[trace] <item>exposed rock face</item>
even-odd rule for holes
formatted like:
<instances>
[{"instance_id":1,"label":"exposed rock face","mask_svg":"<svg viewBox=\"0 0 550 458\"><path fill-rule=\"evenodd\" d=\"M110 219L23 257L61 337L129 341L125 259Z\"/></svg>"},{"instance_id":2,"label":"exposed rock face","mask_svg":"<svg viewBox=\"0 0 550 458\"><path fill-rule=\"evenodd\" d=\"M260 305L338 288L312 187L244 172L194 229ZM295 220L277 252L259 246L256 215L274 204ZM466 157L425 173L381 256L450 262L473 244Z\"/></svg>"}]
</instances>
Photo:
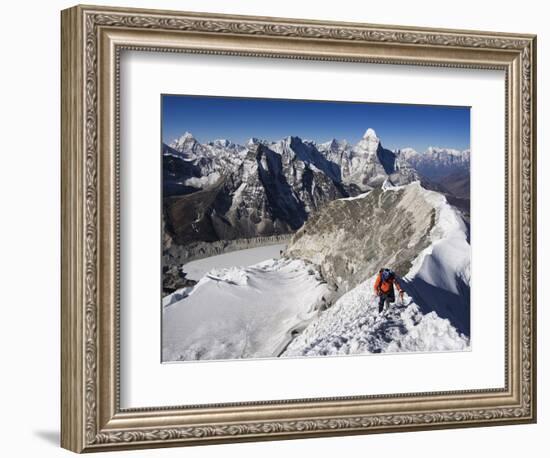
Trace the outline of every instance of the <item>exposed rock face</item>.
<instances>
[{"instance_id":1,"label":"exposed rock face","mask_svg":"<svg viewBox=\"0 0 550 458\"><path fill-rule=\"evenodd\" d=\"M188 132L169 145L163 145L164 201L164 213L167 231L176 245L194 242L206 242L293 233L303 225L313 213L319 211L329 202L384 186L401 186L418 180L427 181L411 164L415 164L429 170L428 162L438 162L432 167L448 170L454 164L465 164L465 156L449 150L430 149L425 158L412 150L403 150L397 153L385 149L373 129L369 128L356 146L337 139L321 144L290 136L276 142L269 142L251 138L244 147L223 139L201 144ZM434 190L445 185L434 182L429 187Z\"/></svg>"},{"instance_id":2,"label":"exposed rock face","mask_svg":"<svg viewBox=\"0 0 550 458\"><path fill-rule=\"evenodd\" d=\"M296 137L290 137L269 147L262 143L253 143L244 158L235 169L227 168L224 174L217 176L218 181L201 190L188 195L170 197L165 200L166 225L176 243L181 244L193 241L212 241L290 233L302 226L311 212L322 207L326 202L349 195L349 190L340 182L338 168L319 153L313 145L306 144Z\"/></svg>"},{"instance_id":3,"label":"exposed rock face","mask_svg":"<svg viewBox=\"0 0 550 458\"><path fill-rule=\"evenodd\" d=\"M342 163L343 157L348 156L354 146L350 144L345 140L340 141L336 139L332 139L331 141L324 143L318 144L317 147L318 151L329 161L340 166Z\"/></svg>"},{"instance_id":4,"label":"exposed rock face","mask_svg":"<svg viewBox=\"0 0 550 458\"><path fill-rule=\"evenodd\" d=\"M339 293L344 293L372 276L382 267L389 266L401 276L407 273L414 258L430 243L429 234L434 224L435 208L425 197L426 191L416 182L398 189L384 190L377 188L360 197L332 201L319 211L312 215L305 225L294 234L285 252L285 256L307 260L320 266L326 280L339 288Z\"/></svg>"},{"instance_id":5,"label":"exposed rock face","mask_svg":"<svg viewBox=\"0 0 550 458\"><path fill-rule=\"evenodd\" d=\"M165 237L164 251L169 247L165 244L169 240L174 244L181 245L196 241L204 241L211 242L219 239L210 217L214 209L219 198L220 192L223 188L223 181L221 181L214 186L208 189L198 191L188 195L167 197L163 198L163 210L165 227L165 231L169 237Z\"/></svg>"},{"instance_id":6,"label":"exposed rock face","mask_svg":"<svg viewBox=\"0 0 550 458\"><path fill-rule=\"evenodd\" d=\"M208 143L202 144L195 139L191 133L187 132L182 136L175 140L169 145L163 144L163 161L168 157L175 161L178 160L180 169L185 169L185 173L179 177L184 180L191 178L201 178L204 180L187 180L186 184L201 189L208 185L212 184L215 180L205 180L203 179L214 173L221 174L235 171L241 163L246 155L248 150L246 147L235 144L225 139L218 139Z\"/></svg>"},{"instance_id":7,"label":"exposed rock face","mask_svg":"<svg viewBox=\"0 0 550 458\"><path fill-rule=\"evenodd\" d=\"M419 175L406 161L402 161L391 151L383 148L380 140L373 129L368 128L363 137L354 147L350 147L346 142L333 141L322 145L322 150L340 167L343 184L357 186L362 192L380 186L387 180L391 185L403 185L419 179Z\"/></svg>"},{"instance_id":8,"label":"exposed rock face","mask_svg":"<svg viewBox=\"0 0 550 458\"><path fill-rule=\"evenodd\" d=\"M199 157L207 155L203 146L195 139L191 133L185 131L185 134L180 137L172 142L169 146L179 154L181 158L188 161L193 160Z\"/></svg>"},{"instance_id":9,"label":"exposed rock face","mask_svg":"<svg viewBox=\"0 0 550 458\"><path fill-rule=\"evenodd\" d=\"M393 162L394 162L393 153L382 148L380 142L373 129L368 129L363 138L352 150L349 154L343 156L341 165L343 180L348 183L354 183L363 191L379 186L385 181L388 175L394 171Z\"/></svg>"},{"instance_id":10,"label":"exposed rock face","mask_svg":"<svg viewBox=\"0 0 550 458\"><path fill-rule=\"evenodd\" d=\"M297 218L290 227L294 230L301 226L309 213L321 207L327 202L334 199L349 196L349 191L341 183L340 174L338 166L324 157L311 143L303 142L297 137L289 137L282 141L269 146L259 145L256 151L256 157L259 162L259 177L268 193L276 192L271 199L271 204L274 209L280 207L282 201Z\"/></svg>"},{"instance_id":11,"label":"exposed rock face","mask_svg":"<svg viewBox=\"0 0 550 458\"><path fill-rule=\"evenodd\" d=\"M172 265L164 265L163 268L162 280L163 282L163 294L165 295L170 294L177 290L181 288L193 286L196 284L196 280L187 279L185 273L181 271L180 266Z\"/></svg>"},{"instance_id":12,"label":"exposed rock face","mask_svg":"<svg viewBox=\"0 0 550 458\"><path fill-rule=\"evenodd\" d=\"M163 144L163 158L162 162L163 176L163 193L164 197L187 194L197 191L199 189L188 184L189 178L201 178L201 169L191 161L186 161L179 155L177 151L167 145Z\"/></svg>"}]
</instances>

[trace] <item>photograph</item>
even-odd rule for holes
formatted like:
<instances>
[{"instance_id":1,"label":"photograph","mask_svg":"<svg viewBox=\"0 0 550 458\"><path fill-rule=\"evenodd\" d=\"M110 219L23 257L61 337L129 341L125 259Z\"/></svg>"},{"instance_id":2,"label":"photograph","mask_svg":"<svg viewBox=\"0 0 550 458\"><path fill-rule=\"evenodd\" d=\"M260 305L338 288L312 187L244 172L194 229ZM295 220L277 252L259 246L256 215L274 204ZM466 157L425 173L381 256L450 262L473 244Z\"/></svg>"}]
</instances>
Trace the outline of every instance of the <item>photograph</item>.
<instances>
[{"instance_id":1,"label":"photograph","mask_svg":"<svg viewBox=\"0 0 550 458\"><path fill-rule=\"evenodd\" d=\"M161 95L162 212L162 362L354 355L406 352L469 351L470 338L470 107L332 101L247 98L167 94Z\"/></svg>"}]
</instances>

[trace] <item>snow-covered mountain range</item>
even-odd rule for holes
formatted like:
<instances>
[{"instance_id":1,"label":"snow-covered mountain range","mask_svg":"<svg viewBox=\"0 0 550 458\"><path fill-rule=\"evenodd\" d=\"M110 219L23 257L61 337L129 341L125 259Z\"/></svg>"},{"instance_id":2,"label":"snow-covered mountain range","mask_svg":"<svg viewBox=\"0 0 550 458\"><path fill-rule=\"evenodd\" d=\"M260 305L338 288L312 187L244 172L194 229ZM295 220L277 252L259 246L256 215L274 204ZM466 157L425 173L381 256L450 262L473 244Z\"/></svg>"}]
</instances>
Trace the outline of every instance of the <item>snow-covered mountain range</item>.
<instances>
[{"instance_id":1,"label":"snow-covered mountain range","mask_svg":"<svg viewBox=\"0 0 550 458\"><path fill-rule=\"evenodd\" d=\"M340 167L341 177L344 183L357 186L363 192L382 185L386 180L393 185L405 184L419 179L417 172L405 161L401 160L397 154L384 148L380 140L372 128L368 128L363 137L355 146L349 145L346 141L340 142L334 139L330 142L322 144L318 146L319 151Z\"/></svg>"},{"instance_id":2,"label":"snow-covered mountain range","mask_svg":"<svg viewBox=\"0 0 550 458\"><path fill-rule=\"evenodd\" d=\"M449 149L430 148L426 153L418 153L411 149L405 149L394 152L384 148L373 128L368 128L363 137L356 145L334 139L325 143L318 143L292 136L273 142L251 138L244 147L223 139L201 144L188 131L168 145L163 144L164 218L168 241L181 245L193 242L204 242L291 233L302 227L312 213L336 199L355 196L386 184L396 186L424 180L441 188L441 177L458 172L457 185L463 192L465 177L463 171L469 170L469 151L461 152Z\"/></svg>"},{"instance_id":3,"label":"snow-covered mountain range","mask_svg":"<svg viewBox=\"0 0 550 458\"><path fill-rule=\"evenodd\" d=\"M198 283L175 292L163 299L163 361L170 361L338 355L409 351L452 351L468 349L470 342L470 250L467 228L460 213L438 192L426 190L418 181L402 186L386 185L353 198L344 198L329 203L297 231L281 256L248 265L243 259L233 261L233 267L222 268L218 259L204 260ZM384 313L378 313L378 301L373 286L377 269L382 265L395 266L405 296ZM189 266L190 274L198 268Z\"/></svg>"},{"instance_id":4,"label":"snow-covered mountain range","mask_svg":"<svg viewBox=\"0 0 550 458\"><path fill-rule=\"evenodd\" d=\"M369 127L356 145L335 139L322 144L292 136L273 142L252 138L242 146L223 139L201 144L190 132L163 146L163 185L164 267L169 267L174 275L164 275L165 295L163 302L163 361L312 356L410 351L463 350L470 346L470 273L469 210L470 152L432 147L421 153L409 148L392 151L385 148L373 129ZM406 296L398 301L386 312L380 314L373 284L380 267L392 267ZM210 247L240 241L235 239L254 240L253 248L213 255ZM185 251L204 255L190 258Z\"/></svg>"},{"instance_id":5,"label":"snow-covered mountain range","mask_svg":"<svg viewBox=\"0 0 550 458\"><path fill-rule=\"evenodd\" d=\"M470 150L459 150L448 148L430 147L424 152L420 153L411 148L405 148L397 151L397 155L412 166L422 175L430 179L437 179L458 171L470 172Z\"/></svg>"}]
</instances>

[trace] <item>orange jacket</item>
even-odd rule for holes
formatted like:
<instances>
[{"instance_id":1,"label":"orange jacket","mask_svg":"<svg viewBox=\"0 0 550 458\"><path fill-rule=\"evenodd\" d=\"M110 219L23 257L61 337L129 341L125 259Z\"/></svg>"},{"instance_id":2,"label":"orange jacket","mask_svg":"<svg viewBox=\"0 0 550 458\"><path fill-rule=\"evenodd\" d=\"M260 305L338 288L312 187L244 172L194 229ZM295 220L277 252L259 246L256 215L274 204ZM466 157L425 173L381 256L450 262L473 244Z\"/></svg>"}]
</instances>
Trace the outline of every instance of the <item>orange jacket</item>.
<instances>
[{"instance_id":1,"label":"orange jacket","mask_svg":"<svg viewBox=\"0 0 550 458\"><path fill-rule=\"evenodd\" d=\"M380 291L385 294L389 292L394 284L395 286L400 293L402 290L395 278L396 277L391 277L390 279L386 281L382 281L381 274L382 273L379 273L374 284L374 288L376 295Z\"/></svg>"}]
</instances>

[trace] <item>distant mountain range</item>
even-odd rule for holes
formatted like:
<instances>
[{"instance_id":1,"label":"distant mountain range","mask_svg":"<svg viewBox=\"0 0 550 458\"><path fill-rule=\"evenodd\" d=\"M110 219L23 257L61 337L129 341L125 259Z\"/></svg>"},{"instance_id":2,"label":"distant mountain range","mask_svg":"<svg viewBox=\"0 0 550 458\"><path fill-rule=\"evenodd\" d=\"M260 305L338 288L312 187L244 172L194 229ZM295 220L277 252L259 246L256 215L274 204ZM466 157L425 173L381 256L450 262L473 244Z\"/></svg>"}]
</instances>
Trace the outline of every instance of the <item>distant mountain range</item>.
<instances>
[{"instance_id":1,"label":"distant mountain range","mask_svg":"<svg viewBox=\"0 0 550 458\"><path fill-rule=\"evenodd\" d=\"M410 148L394 151L385 149L373 129L368 128L360 142L354 145L334 139L325 143L318 143L292 136L273 142L252 138L243 146L223 139L201 144L188 132L168 145L163 144L163 172L164 222L166 230L165 247L173 242L180 245L192 242L205 242L292 233L304 225L310 214L335 199L355 196L380 187L393 187L419 181L426 187L448 195L464 204L469 198L469 178L470 152L431 147L425 152L419 153Z\"/></svg>"}]
</instances>

